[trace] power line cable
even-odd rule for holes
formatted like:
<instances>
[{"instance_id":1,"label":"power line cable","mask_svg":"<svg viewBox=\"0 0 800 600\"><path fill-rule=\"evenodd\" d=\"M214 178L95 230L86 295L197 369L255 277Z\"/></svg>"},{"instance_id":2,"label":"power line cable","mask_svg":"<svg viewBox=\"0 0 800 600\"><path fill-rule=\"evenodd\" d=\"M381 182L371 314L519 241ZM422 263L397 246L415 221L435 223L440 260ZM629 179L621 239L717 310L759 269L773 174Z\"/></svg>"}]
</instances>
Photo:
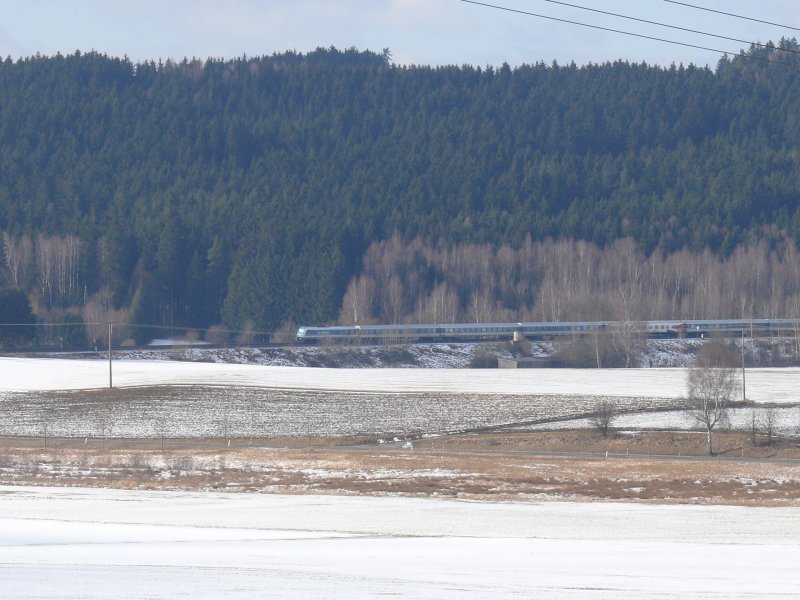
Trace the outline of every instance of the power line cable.
<instances>
[{"instance_id":1,"label":"power line cable","mask_svg":"<svg viewBox=\"0 0 800 600\"><path fill-rule=\"evenodd\" d=\"M200 328L185 326L157 325L140 323L115 323L115 325L144 328L149 329L182 331L190 332L192 331L203 332L207 332L212 331L222 333L246 333L256 335L272 335L279 332L273 331L255 331L216 328Z\"/></svg>"},{"instance_id":2,"label":"power line cable","mask_svg":"<svg viewBox=\"0 0 800 600\"><path fill-rule=\"evenodd\" d=\"M687 3L675 0L663 0L666 2L673 4L680 5L695 9L714 13L750 21L771 25L796 31L800 31L800 28L773 22L745 16L700 6Z\"/></svg>"},{"instance_id":3,"label":"power line cable","mask_svg":"<svg viewBox=\"0 0 800 600\"><path fill-rule=\"evenodd\" d=\"M549 3L578 9L615 17L681 31L742 43L764 48L768 47L767 45L760 43L713 33L655 21L607 11L564 2L557 0L541 0ZM796 54L800 54L800 50L784 48L775 48L775 50L787 52Z\"/></svg>"},{"instance_id":4,"label":"power line cable","mask_svg":"<svg viewBox=\"0 0 800 600\"><path fill-rule=\"evenodd\" d=\"M97 326L101 325L106 326L110 323L106 322L66 322L58 323L38 322L30 323L0 323L0 327L43 327L47 326L56 327L90 326Z\"/></svg>"},{"instance_id":5,"label":"power line cable","mask_svg":"<svg viewBox=\"0 0 800 600\"><path fill-rule=\"evenodd\" d=\"M235 334L267 335L271 336L281 332L273 331L256 331L216 328L197 328L185 326L179 326L157 325L138 323L115 322L109 323L115 327L133 327L145 329L163 330L189 332L209 332ZM0 323L0 327L43 327L66 328L81 326L108 326L109 322L51 322L17 323Z\"/></svg>"},{"instance_id":6,"label":"power line cable","mask_svg":"<svg viewBox=\"0 0 800 600\"><path fill-rule=\"evenodd\" d=\"M528 16L540 18L623 35L697 49L718 53L733 55L752 60L797 68L798 64L745 54L735 51L725 50L684 42L622 30L551 16L472 0L458 0L461 2Z\"/></svg>"}]
</instances>

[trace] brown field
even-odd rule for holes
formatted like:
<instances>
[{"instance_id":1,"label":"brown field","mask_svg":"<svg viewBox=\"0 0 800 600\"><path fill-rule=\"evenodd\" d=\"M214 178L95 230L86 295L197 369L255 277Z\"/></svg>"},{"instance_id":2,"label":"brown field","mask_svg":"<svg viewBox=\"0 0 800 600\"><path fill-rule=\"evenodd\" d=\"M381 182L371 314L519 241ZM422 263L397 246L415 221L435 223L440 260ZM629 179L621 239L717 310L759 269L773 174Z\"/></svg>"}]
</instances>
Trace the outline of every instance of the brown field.
<instances>
[{"instance_id":1,"label":"brown field","mask_svg":"<svg viewBox=\"0 0 800 600\"><path fill-rule=\"evenodd\" d=\"M514 433L463 435L419 441L414 444L415 449L438 449L482 451L541 452L600 454L637 455L644 457L655 456L685 457L689 456L706 457L708 453L706 433L701 431L637 431L624 434L613 432L604 437L593 431L584 429ZM800 445L794 440L776 437L770 441L763 435L757 435L754 441L749 433L741 432L715 431L713 437L714 454L722 458L795 459L800 463Z\"/></svg>"},{"instance_id":2,"label":"brown field","mask_svg":"<svg viewBox=\"0 0 800 600\"><path fill-rule=\"evenodd\" d=\"M46 450L41 439L6 439L0 441L0 484L90 486L135 489L219 490L273 493L321 493L439 497L501 501L567 500L800 506L800 450L794 442L758 440L754 447L748 435L732 433L715 435L721 457L700 459L705 451L705 436L695 433L643 432L633 436L601 436L584 430L534 433L465 435L416 442L413 449L390 449L379 446L334 446L331 439L232 440L230 446L220 440L159 442L123 440L49 440ZM547 452L575 452L578 456L556 456ZM349 444L364 440L348 439Z\"/></svg>"}]
</instances>

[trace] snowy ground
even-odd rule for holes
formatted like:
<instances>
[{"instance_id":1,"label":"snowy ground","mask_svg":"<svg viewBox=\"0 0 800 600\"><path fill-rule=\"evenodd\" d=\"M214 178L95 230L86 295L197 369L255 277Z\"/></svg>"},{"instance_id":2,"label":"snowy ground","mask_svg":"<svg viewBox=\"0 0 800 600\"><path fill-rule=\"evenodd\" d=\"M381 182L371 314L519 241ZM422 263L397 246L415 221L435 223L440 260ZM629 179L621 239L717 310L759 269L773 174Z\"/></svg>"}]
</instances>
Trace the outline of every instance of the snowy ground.
<instances>
[{"instance_id":1,"label":"snowy ground","mask_svg":"<svg viewBox=\"0 0 800 600\"><path fill-rule=\"evenodd\" d=\"M735 598L800 597L800 509L583 503L504 504L389 497L284 496L276 495L0 487L0 598L139 598L372 597L386 595L432 598L492 597L545 598ZM58 434L59 423L72 436L79 425L118 435L124 424L135 435L157 435L188 423L203 435L218 435L244 423L309 432L317 424L344 433L371 427L392 428L400 417L433 429L536 417L546 410L555 415L585 412L591 400L607 396L660 407L684 394L685 370L540 370L520 371L327 369L165 361L114 361L114 384L126 389L120 398L100 393L108 381L108 364L98 360L0 359L0 426L4 433ZM748 397L761 402L790 404L798 401L800 369L748 370ZM320 478L333 476L323 467Z\"/></svg>"},{"instance_id":2,"label":"snowy ground","mask_svg":"<svg viewBox=\"0 0 800 600\"><path fill-rule=\"evenodd\" d=\"M424 393L381 393L293 390L245 387L160 386L119 390L91 390L64 392L8 392L0 402L0 431L7 435L42 436L46 429L49 436L72 437L99 437L250 438L369 436L373 438L396 434L404 436L471 430L502 425L567 419L592 412L596 398L543 395L466 394L434 392ZM625 398L619 402L630 409L652 407L652 399Z\"/></svg>"},{"instance_id":3,"label":"snowy ground","mask_svg":"<svg viewBox=\"0 0 800 600\"><path fill-rule=\"evenodd\" d=\"M224 363L255 364L277 366L333 367L344 368L385 368L390 367L415 368L466 368L477 354L491 354L499 357L510 358L515 350L509 342L455 343L433 343L318 346L314 345L289 345L281 347L251 348L244 347L222 348L199 345L182 345L181 341L165 339L149 349L124 349L116 351L119 358L142 360L173 360ZM693 364L697 351L707 340L689 338L685 339L647 339L640 349L637 367L685 367ZM795 347L791 338L746 339L746 350L749 362L763 366L789 366ZM550 358L558 352L560 342L534 341L524 347L529 357ZM168 349L158 347L165 344L173 345ZM102 359L102 352L93 355Z\"/></svg>"},{"instance_id":4,"label":"snowy ground","mask_svg":"<svg viewBox=\"0 0 800 600\"><path fill-rule=\"evenodd\" d=\"M119 360L113 363L114 390L108 390L108 363L95 360L0 358L0 432L5 435L43 435L77 437L267 437L421 435L471 430L504 425L558 427L587 427L587 420L577 420L591 413L600 399L611 399L624 414L613 425L624 428L681 428L689 426L683 413L665 410L679 406L685 391L686 369L638 369L580 370L558 369L505 370L419 369L335 369L165 361ZM747 378L748 399L782 407L775 416L775 433L795 434L800 420L800 369L748 369ZM739 429L749 429L752 409L733 411L732 424Z\"/></svg>"},{"instance_id":5,"label":"snowy ground","mask_svg":"<svg viewBox=\"0 0 800 600\"><path fill-rule=\"evenodd\" d=\"M616 504L494 504L418 499L112 491L95 489L0 488L0 597L17 599L186 598L374 597L384 595L427 598L500 597L535 598L707 598L800 597L800 509Z\"/></svg>"},{"instance_id":6,"label":"snowy ground","mask_svg":"<svg viewBox=\"0 0 800 600\"><path fill-rule=\"evenodd\" d=\"M120 361L113 362L113 383L119 387L168 384L264 387L268 388L364 392L438 392L528 394L569 394L595 396L678 398L685 394L686 370L681 368L649 369L500 369L478 370L446 369L342 369L279 367L233 364L191 363L168 361ZM106 362L94 360L0 358L0 391L66 390L102 388L108 385L109 367ZM758 402L791 403L800 401L800 368L752 369L747 371L747 398Z\"/></svg>"},{"instance_id":7,"label":"snowy ground","mask_svg":"<svg viewBox=\"0 0 800 600\"><path fill-rule=\"evenodd\" d=\"M613 427L617 430L638 430L653 429L681 431L691 429L697 426L696 420L685 411L671 410L667 411L639 412L619 415L613 419ZM774 408L773 415L773 433L777 435L796 436L800 430L800 406ZM725 426L738 431L748 431L752 426L754 408L734 408L728 410L728 421ZM578 418L532 425L523 429L529 430L590 429L591 425L588 418ZM761 409L755 408L755 415L758 431L763 431L765 414Z\"/></svg>"}]
</instances>

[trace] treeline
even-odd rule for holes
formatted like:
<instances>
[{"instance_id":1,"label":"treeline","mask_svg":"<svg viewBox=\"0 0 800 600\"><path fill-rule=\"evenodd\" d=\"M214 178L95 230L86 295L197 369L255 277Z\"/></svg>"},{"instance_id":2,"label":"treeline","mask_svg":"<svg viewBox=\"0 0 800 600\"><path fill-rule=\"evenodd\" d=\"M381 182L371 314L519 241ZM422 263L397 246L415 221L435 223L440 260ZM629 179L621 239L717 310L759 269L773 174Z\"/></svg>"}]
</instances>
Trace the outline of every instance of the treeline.
<instances>
[{"instance_id":1,"label":"treeline","mask_svg":"<svg viewBox=\"0 0 800 600\"><path fill-rule=\"evenodd\" d=\"M800 241L800 107L800 71L769 60L795 61L799 56L770 47L746 51L767 61L723 58L715 70L690 66L664 68L621 62L581 67L539 63L510 68L395 66L389 54L330 49L233 60L134 62L93 53L0 60L0 230L5 233L0 286L22 288L39 318L111 315L139 324L180 327L273 330L286 323L324 323L337 319L349 281L373 278L371 247L428 244L444 255L486 246L518 255L547 240L581 240L604 256L623 239L649 260L658 255L665 265L707 255L709 268L764 240L770 256ZM467 321L507 315L521 307L539 318L591 317L598 303L567 300L557 309L555 281L547 304L548 277L527 275L525 264L516 283L459 283L446 269L427 278L424 295L411 300L416 283L405 278L385 314L373 311L370 317L402 321L417 311L428 320L455 313ZM716 310L711 304L685 305L683 292L665 290L661 301L644 303L654 318ZM746 309L765 317L785 308L759 302ZM423 309L416 306L438 287L441 298ZM800 51L796 40L781 40L779 47ZM616 301L609 290L600 306Z\"/></svg>"},{"instance_id":2,"label":"treeline","mask_svg":"<svg viewBox=\"0 0 800 600\"><path fill-rule=\"evenodd\" d=\"M772 246L763 241L735 248L728 257L716 256L708 250L698 253L686 250L666 255L657 249L647 256L630 238L622 238L604 249L584 241L553 241L533 242L529 236L518 250L508 245L469 244L446 246L416 239L408 244L398 236L372 245L366 253L361 274L349 281L338 320L345 324L553 321L610 320L631 322L666 319L702 319L786 317L800 319L800 252L791 240Z\"/></svg>"},{"instance_id":3,"label":"treeline","mask_svg":"<svg viewBox=\"0 0 800 600\"><path fill-rule=\"evenodd\" d=\"M342 296L337 321L347 324L610 320L621 321L783 317L800 319L800 252L791 240L772 245L764 240L735 248L728 256L715 255L707 249L699 254L688 250L666 254L657 249L647 256L631 237L618 240L605 249L584 241L546 239L535 243L529 235L518 249L509 245L433 243L418 237L408 243L397 233L388 240L372 243ZM154 330L137 320L142 300L137 294L130 309L116 309L111 290L105 286L88 296L88 263L104 264L107 246L103 240L95 250L98 256L91 260L77 236L14 236L2 233L3 269L12 288L24 290L33 313L43 322L69 324L79 322L95 323L85 331L87 342L94 343L105 335L105 322L136 324L118 331L119 336L154 337ZM217 342L232 341L236 336L220 337L220 324L215 327ZM256 330L255 322L248 322L240 333ZM162 306L166 320L169 304Z\"/></svg>"}]
</instances>

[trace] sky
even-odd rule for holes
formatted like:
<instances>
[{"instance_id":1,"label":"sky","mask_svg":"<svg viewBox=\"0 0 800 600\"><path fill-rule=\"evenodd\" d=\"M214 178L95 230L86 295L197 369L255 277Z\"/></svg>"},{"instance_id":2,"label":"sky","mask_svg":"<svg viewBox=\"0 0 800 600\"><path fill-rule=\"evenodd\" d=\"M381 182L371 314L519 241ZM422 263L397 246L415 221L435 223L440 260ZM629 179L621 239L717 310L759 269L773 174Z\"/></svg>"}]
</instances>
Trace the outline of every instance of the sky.
<instances>
[{"instance_id":1,"label":"sky","mask_svg":"<svg viewBox=\"0 0 800 600\"><path fill-rule=\"evenodd\" d=\"M306 52L321 46L379 51L388 47L396 64L463 65L479 66L557 61L561 64L623 60L663 65L678 64L716 65L721 53L647 40L452 0L142 0L125 2L114 0L0 0L0 55L18 58L40 53L46 55L94 50L114 56L127 56L134 60L256 56L291 50ZM762 42L800 35L800 2L795 0L685 0L691 4L778 23L787 27L773 26L702 11L662 0L565 0L572 4L727 36L750 42ZM734 53L748 44L653 26L556 4L545 0L485 0L491 4L574 21L675 40Z\"/></svg>"}]
</instances>

